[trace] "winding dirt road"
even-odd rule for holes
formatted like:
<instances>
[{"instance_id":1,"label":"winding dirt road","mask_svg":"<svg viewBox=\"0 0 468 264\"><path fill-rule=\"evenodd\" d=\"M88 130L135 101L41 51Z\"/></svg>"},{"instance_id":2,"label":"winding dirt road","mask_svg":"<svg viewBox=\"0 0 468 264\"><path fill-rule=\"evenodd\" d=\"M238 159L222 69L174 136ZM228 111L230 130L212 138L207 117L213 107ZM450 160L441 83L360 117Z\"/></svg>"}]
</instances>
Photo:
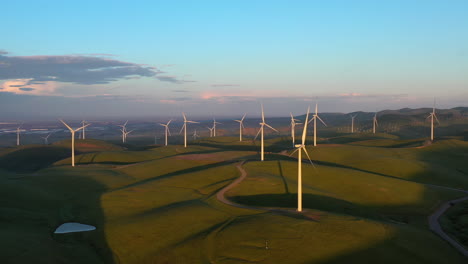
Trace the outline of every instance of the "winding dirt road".
<instances>
[{"instance_id":1,"label":"winding dirt road","mask_svg":"<svg viewBox=\"0 0 468 264\"><path fill-rule=\"evenodd\" d=\"M221 202L231 206L246 209L268 211L276 213L300 214L306 217L306 219L317 221L314 217L308 216L304 210L301 214L295 210L291 209L282 208L266 207L258 207L239 204L227 199L225 196L225 193L237 185L245 179L248 173L241 166L245 164L244 160L235 167L241 172L241 176L222 189L216 194L216 198ZM440 216L442 215L454 204L468 200L468 196L452 200L447 202L443 204L431 215L428 218L430 229L453 246L462 254L468 257L468 250L461 244L446 233L445 233L440 225L439 220ZM429 184L423 184L430 187L448 189L455 191L463 192L468 194L468 191L464 190L456 189L448 187Z\"/></svg>"}]
</instances>

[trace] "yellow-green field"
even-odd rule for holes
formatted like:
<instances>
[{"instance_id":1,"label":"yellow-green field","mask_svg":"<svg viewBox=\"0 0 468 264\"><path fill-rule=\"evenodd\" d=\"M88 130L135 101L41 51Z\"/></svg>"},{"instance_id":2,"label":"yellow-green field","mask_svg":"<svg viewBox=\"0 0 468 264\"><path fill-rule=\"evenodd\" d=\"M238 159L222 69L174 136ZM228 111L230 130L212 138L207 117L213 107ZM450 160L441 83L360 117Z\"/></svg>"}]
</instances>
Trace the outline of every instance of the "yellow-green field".
<instances>
[{"instance_id":1,"label":"yellow-green field","mask_svg":"<svg viewBox=\"0 0 468 264\"><path fill-rule=\"evenodd\" d=\"M307 147L316 167L303 161L303 195L305 211L302 215L294 212L297 196L297 159L278 153L291 147L288 138L270 138L266 144L268 154L264 162L260 162L256 146L250 141L240 142L234 137L221 137L197 140L186 148L180 145L129 150L104 142L86 140L77 150L76 167L72 168L66 141L50 146L34 146L0 151L0 222L2 235L0 257L5 263L274 263L466 263L466 259L447 243L429 230L426 219L442 202L461 197L463 193L444 187L468 189L467 141L443 140L422 148L412 147L420 141L404 141L384 136L366 141L326 144ZM89 232L59 235L52 233L59 224L72 221L93 225L98 229ZM240 176L237 166L242 163L248 177L226 193L228 199L245 207L236 207L219 202L215 194Z\"/></svg>"}]
</instances>

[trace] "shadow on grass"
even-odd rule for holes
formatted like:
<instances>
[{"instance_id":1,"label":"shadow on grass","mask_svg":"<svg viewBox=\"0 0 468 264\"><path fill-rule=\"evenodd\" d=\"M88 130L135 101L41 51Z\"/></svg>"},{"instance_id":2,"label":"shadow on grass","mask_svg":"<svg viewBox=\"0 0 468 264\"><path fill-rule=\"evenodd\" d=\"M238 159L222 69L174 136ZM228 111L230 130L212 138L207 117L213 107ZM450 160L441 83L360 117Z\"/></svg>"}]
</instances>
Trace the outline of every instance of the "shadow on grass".
<instances>
[{"instance_id":1,"label":"shadow on grass","mask_svg":"<svg viewBox=\"0 0 468 264\"><path fill-rule=\"evenodd\" d=\"M53 146L39 146L33 147L22 148L12 152L0 157L0 168L3 169L19 173L27 173L36 171L43 168L47 167L60 160L67 158L71 156L71 149L65 147Z\"/></svg>"}]
</instances>

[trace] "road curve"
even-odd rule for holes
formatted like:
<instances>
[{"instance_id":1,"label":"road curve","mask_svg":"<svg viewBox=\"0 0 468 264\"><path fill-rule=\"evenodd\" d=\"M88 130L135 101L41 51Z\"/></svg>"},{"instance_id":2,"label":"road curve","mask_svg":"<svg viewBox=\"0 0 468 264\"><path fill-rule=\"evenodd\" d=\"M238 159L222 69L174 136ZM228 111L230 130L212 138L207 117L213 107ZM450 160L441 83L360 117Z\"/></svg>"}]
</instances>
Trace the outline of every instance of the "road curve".
<instances>
[{"instance_id":1,"label":"road curve","mask_svg":"<svg viewBox=\"0 0 468 264\"><path fill-rule=\"evenodd\" d=\"M451 237L446 233L445 233L440 225L439 220L440 216L446 212L452 205L460 202L468 200L468 197L464 197L462 198L461 198L449 201L443 204L431 215L428 218L429 225L431 230L437 234L442 238L448 242L454 247L461 253L465 256L468 257L468 250L462 245L457 241Z\"/></svg>"}]
</instances>

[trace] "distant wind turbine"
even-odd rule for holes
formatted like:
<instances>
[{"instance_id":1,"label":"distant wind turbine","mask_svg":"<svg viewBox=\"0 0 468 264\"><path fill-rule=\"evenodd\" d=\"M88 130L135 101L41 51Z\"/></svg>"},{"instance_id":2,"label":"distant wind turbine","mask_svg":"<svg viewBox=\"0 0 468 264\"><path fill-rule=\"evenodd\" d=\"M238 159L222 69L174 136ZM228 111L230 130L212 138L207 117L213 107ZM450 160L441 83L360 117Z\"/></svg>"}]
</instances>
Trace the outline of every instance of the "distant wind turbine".
<instances>
[{"instance_id":1,"label":"distant wind turbine","mask_svg":"<svg viewBox=\"0 0 468 264\"><path fill-rule=\"evenodd\" d=\"M261 104L262 116L262 121L263 122L259 123L261 127L260 128L254 140L258 137L259 134L261 134L261 161L264 161L264 126L266 126L275 131L278 132L278 130L277 130L266 123L265 120L264 113L263 104Z\"/></svg>"},{"instance_id":2,"label":"distant wind turbine","mask_svg":"<svg viewBox=\"0 0 468 264\"><path fill-rule=\"evenodd\" d=\"M170 124L172 120L170 120L165 124L160 123L161 126L165 127L165 146L169 145L168 144L168 134L170 137L171 133L170 135L169 124Z\"/></svg>"},{"instance_id":3,"label":"distant wind turbine","mask_svg":"<svg viewBox=\"0 0 468 264\"><path fill-rule=\"evenodd\" d=\"M20 144L20 130L21 132L20 128L21 128L23 124L21 124L18 128L17 126L16 132L17 136L17 140L16 145L19 146Z\"/></svg>"},{"instance_id":4,"label":"distant wind turbine","mask_svg":"<svg viewBox=\"0 0 468 264\"><path fill-rule=\"evenodd\" d=\"M242 132L244 128L243 122L246 115L245 113L244 116L240 119L242 120L233 120L239 123L239 141L242 142Z\"/></svg>"},{"instance_id":5,"label":"distant wind turbine","mask_svg":"<svg viewBox=\"0 0 468 264\"><path fill-rule=\"evenodd\" d=\"M83 130L81 132L81 139L86 139L85 128L83 128ZM81 123L83 127L84 126L87 124L91 125L89 124L91 123L89 123L84 120L83 119Z\"/></svg>"},{"instance_id":6,"label":"distant wind turbine","mask_svg":"<svg viewBox=\"0 0 468 264\"><path fill-rule=\"evenodd\" d=\"M126 141L126 126L128 122L128 120L122 125L118 125L123 128L119 130L122 132L122 143L125 143Z\"/></svg>"},{"instance_id":7,"label":"distant wind turbine","mask_svg":"<svg viewBox=\"0 0 468 264\"><path fill-rule=\"evenodd\" d=\"M316 146L317 138L317 119L321 121L325 126L327 126L323 120L319 117L318 112L318 104L316 104L315 109L315 114L314 114L312 119L308 122L310 123L313 119L314 123L314 146Z\"/></svg>"},{"instance_id":8,"label":"distant wind turbine","mask_svg":"<svg viewBox=\"0 0 468 264\"><path fill-rule=\"evenodd\" d=\"M71 133L72 140L71 144L72 146L72 167L76 166L75 165L75 156L74 151L75 143L75 132L76 132L84 128L89 125L90 124L88 124L76 129L73 129L67 124L62 120L60 120L69 130Z\"/></svg>"},{"instance_id":9,"label":"distant wind turbine","mask_svg":"<svg viewBox=\"0 0 468 264\"><path fill-rule=\"evenodd\" d=\"M310 108L310 106L307 110L307 112L302 135L302 144L297 144L295 145L296 149L291 155L292 155L296 152L298 152L298 195L297 199L298 203L297 206L297 211L300 212L302 211L302 151L304 151L312 165L314 165L313 164L307 151L306 148L305 141L306 143L306 135L307 131L308 119Z\"/></svg>"},{"instance_id":10,"label":"distant wind turbine","mask_svg":"<svg viewBox=\"0 0 468 264\"><path fill-rule=\"evenodd\" d=\"M186 149L187 145L187 123L198 123L200 122L191 121L187 120L186 115L185 117L185 113L182 113L184 119L184 123L179 134L183 132L181 131L184 131L184 146Z\"/></svg>"},{"instance_id":11,"label":"distant wind turbine","mask_svg":"<svg viewBox=\"0 0 468 264\"><path fill-rule=\"evenodd\" d=\"M377 112L376 112L373 118L373 134L377 133L376 132L376 128L378 125L377 116Z\"/></svg>"},{"instance_id":12,"label":"distant wind turbine","mask_svg":"<svg viewBox=\"0 0 468 264\"><path fill-rule=\"evenodd\" d=\"M210 133L210 137L213 137L213 128L207 127L208 130L209 128Z\"/></svg>"},{"instance_id":13,"label":"distant wind turbine","mask_svg":"<svg viewBox=\"0 0 468 264\"><path fill-rule=\"evenodd\" d=\"M213 118L213 137L216 137L216 124L221 124L223 123L217 122L216 123L215 118Z\"/></svg>"},{"instance_id":14,"label":"distant wind turbine","mask_svg":"<svg viewBox=\"0 0 468 264\"><path fill-rule=\"evenodd\" d=\"M199 136L197 133L197 129L196 128L193 134L193 139L196 140Z\"/></svg>"},{"instance_id":15,"label":"distant wind turbine","mask_svg":"<svg viewBox=\"0 0 468 264\"><path fill-rule=\"evenodd\" d=\"M291 126L291 130L292 142L294 148L295 144L295 126L298 124L303 124L301 123L296 123L296 121L301 121L299 120L294 118L292 114L293 113L290 113L291 119L290 128Z\"/></svg>"},{"instance_id":16,"label":"distant wind turbine","mask_svg":"<svg viewBox=\"0 0 468 264\"><path fill-rule=\"evenodd\" d=\"M43 138L45 142L43 143L46 145L48 145L48 139L52 133L49 133L47 136L43 137L41 138Z\"/></svg>"},{"instance_id":17,"label":"distant wind turbine","mask_svg":"<svg viewBox=\"0 0 468 264\"><path fill-rule=\"evenodd\" d=\"M434 100L434 104L432 113L430 113L428 117L425 119L430 118L431 118L431 141L435 140L434 139L434 119L436 120L439 125L440 123L436 115L435 108L435 98Z\"/></svg>"},{"instance_id":18,"label":"distant wind turbine","mask_svg":"<svg viewBox=\"0 0 468 264\"><path fill-rule=\"evenodd\" d=\"M357 116L357 114L353 116L351 115L352 122L351 127L351 133L354 133L354 121Z\"/></svg>"}]
</instances>

